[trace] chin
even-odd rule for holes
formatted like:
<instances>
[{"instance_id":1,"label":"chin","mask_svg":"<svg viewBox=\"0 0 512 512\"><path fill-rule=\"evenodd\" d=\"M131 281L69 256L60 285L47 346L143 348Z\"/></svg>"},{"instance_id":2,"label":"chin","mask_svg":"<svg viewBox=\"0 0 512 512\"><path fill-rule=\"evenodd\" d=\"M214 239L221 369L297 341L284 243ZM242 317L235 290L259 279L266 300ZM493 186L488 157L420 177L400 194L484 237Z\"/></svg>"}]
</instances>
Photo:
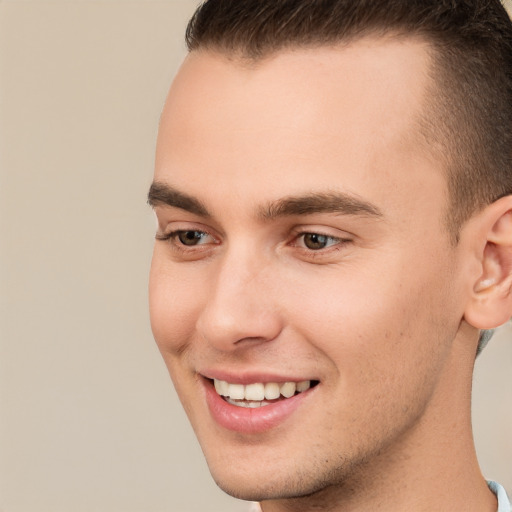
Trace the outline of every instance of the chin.
<instances>
[{"instance_id":1,"label":"chin","mask_svg":"<svg viewBox=\"0 0 512 512\"><path fill-rule=\"evenodd\" d=\"M268 482L265 484L251 483L243 481L242 482L237 479L216 479L214 476L214 479L219 488L229 495L240 500L261 502L262 501L271 500L288 499L303 496L303 493L297 493L295 489L291 489L289 481L283 485Z\"/></svg>"},{"instance_id":2,"label":"chin","mask_svg":"<svg viewBox=\"0 0 512 512\"><path fill-rule=\"evenodd\" d=\"M259 471L248 471L245 467L241 468L239 464L234 464L230 461L221 461L213 465L207 459L208 465L213 479L219 488L229 495L241 500L252 501L261 501L265 499L271 499L277 492L276 483L271 482L271 477Z\"/></svg>"},{"instance_id":3,"label":"chin","mask_svg":"<svg viewBox=\"0 0 512 512\"><path fill-rule=\"evenodd\" d=\"M275 500L301 498L318 494L332 486L334 482L327 478L322 479L312 478L314 471L308 473L280 470L279 472L271 468L267 468L267 472L256 470L248 474L241 473L237 467L230 466L231 470L210 468L213 479L219 488L232 497L243 500L259 502L269 500ZM341 482L337 481L335 485L339 486Z\"/></svg>"}]
</instances>

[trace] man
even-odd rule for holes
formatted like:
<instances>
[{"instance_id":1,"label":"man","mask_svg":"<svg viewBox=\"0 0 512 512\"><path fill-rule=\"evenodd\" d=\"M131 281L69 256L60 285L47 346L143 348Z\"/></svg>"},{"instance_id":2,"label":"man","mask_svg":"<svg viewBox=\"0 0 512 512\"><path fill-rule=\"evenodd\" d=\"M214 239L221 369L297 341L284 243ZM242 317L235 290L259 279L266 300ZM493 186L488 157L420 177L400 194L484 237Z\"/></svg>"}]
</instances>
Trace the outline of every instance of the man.
<instances>
[{"instance_id":1,"label":"man","mask_svg":"<svg viewBox=\"0 0 512 512\"><path fill-rule=\"evenodd\" d=\"M199 8L187 29L189 52L171 88L161 120L154 181L148 196L159 220L150 280L151 321L155 338L218 486L236 497L260 502L263 512L306 511L510 511L503 488L482 478L473 446L470 419L471 375L481 335L507 321L512 311L512 25L499 0L210 0Z\"/></svg>"}]
</instances>

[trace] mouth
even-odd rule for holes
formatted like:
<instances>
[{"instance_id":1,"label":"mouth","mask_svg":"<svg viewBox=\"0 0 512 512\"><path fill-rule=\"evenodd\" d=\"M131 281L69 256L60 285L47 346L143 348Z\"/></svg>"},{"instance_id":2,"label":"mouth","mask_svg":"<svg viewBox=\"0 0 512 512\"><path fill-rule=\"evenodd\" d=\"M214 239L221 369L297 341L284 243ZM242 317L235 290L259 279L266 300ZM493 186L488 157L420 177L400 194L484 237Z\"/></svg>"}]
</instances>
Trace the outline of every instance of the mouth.
<instances>
[{"instance_id":1,"label":"mouth","mask_svg":"<svg viewBox=\"0 0 512 512\"><path fill-rule=\"evenodd\" d=\"M231 383L217 379L212 379L216 393L226 402L233 406L253 409L268 406L289 399L314 387L318 384L318 381L312 380L277 382L258 382L245 385L237 383Z\"/></svg>"}]
</instances>

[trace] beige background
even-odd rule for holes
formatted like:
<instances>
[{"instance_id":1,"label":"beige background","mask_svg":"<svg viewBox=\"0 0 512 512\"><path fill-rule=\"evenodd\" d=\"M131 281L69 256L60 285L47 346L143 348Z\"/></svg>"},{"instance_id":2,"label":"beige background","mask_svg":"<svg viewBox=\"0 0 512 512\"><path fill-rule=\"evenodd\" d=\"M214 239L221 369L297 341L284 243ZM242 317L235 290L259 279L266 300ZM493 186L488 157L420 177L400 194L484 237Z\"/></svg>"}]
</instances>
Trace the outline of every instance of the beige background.
<instances>
[{"instance_id":1,"label":"beige background","mask_svg":"<svg viewBox=\"0 0 512 512\"><path fill-rule=\"evenodd\" d=\"M0 512L233 512L243 504L226 496L213 485L194 437L180 407L150 333L146 300L146 289L154 222L144 199L152 174L154 144L159 114L169 83L184 53L183 34L185 24L196 3L192 0L154 1L0 1ZM485 474L512 488L512 331L509 326L497 336L478 362L475 384L475 435Z\"/></svg>"}]
</instances>

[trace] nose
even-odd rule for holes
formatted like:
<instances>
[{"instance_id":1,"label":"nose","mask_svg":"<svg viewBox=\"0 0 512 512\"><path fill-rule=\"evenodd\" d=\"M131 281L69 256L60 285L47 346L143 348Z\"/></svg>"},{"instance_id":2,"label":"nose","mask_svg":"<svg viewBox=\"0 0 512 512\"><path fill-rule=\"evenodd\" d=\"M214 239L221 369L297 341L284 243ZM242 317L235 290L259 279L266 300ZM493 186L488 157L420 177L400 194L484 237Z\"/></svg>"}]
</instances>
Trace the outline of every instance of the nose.
<instances>
[{"instance_id":1,"label":"nose","mask_svg":"<svg viewBox=\"0 0 512 512\"><path fill-rule=\"evenodd\" d=\"M272 272L272 266L244 250L228 254L220 261L215 262L216 267L209 285L210 289L204 307L197 319L197 330L207 343L219 350L228 351L245 346L247 341L252 347L256 343L268 342L276 338L282 330L282 317L275 299L277 284Z\"/></svg>"}]
</instances>

